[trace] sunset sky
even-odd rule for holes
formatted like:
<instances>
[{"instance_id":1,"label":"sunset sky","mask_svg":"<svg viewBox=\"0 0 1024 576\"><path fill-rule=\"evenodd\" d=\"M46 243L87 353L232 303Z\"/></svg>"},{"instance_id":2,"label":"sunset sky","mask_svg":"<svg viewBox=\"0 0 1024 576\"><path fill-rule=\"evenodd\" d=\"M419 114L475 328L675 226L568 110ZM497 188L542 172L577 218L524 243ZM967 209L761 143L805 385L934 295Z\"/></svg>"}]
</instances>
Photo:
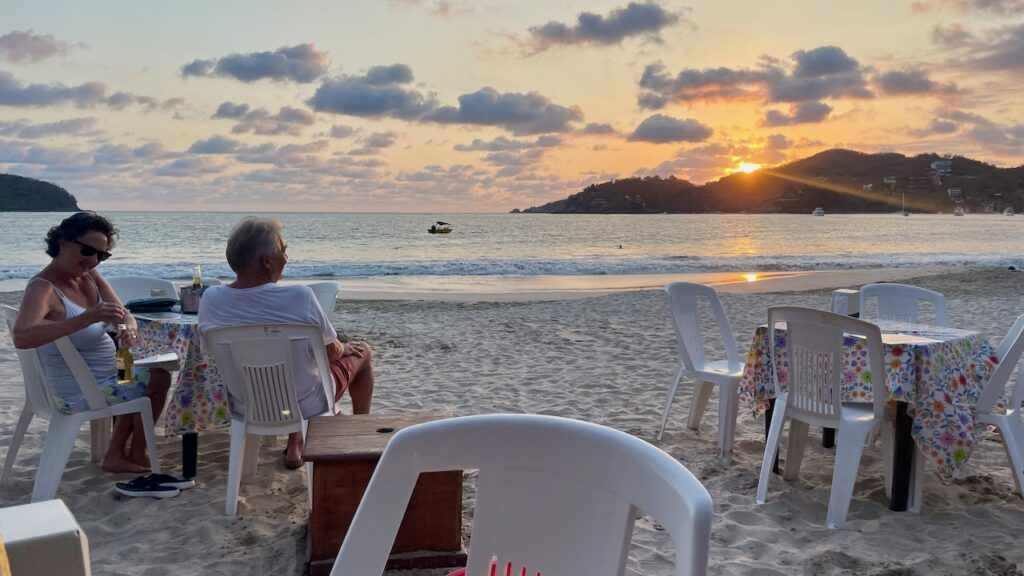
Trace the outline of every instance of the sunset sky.
<instances>
[{"instance_id":1,"label":"sunset sky","mask_svg":"<svg viewBox=\"0 0 1024 576\"><path fill-rule=\"evenodd\" d=\"M774 165L837 146L865 151L957 153L1006 167L1024 163L1024 0L863 0L859 2L701 0L692 2L388 0L268 2L34 2L5 2L0 21L0 171L49 180L75 193L81 206L101 210L222 210L465 212L523 208L571 195L588 184L632 176L671 175L700 183L750 164Z\"/></svg>"}]
</instances>

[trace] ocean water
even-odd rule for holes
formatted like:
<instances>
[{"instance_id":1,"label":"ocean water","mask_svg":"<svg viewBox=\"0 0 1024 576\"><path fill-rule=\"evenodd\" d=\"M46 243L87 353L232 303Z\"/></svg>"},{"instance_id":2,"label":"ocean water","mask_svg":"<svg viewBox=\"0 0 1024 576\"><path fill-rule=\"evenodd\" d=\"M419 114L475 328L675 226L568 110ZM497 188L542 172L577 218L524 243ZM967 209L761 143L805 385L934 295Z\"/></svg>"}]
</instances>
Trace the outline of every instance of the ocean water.
<instances>
[{"instance_id":1,"label":"ocean water","mask_svg":"<svg viewBox=\"0 0 1024 576\"><path fill-rule=\"evenodd\" d=\"M790 271L919 266L1024 266L1024 216L982 215L826 215L560 215L538 214L411 214L290 213L271 215L283 221L290 260L285 276L292 279L347 278L400 278L412 282L444 283L444 279L487 278ZM228 231L246 214L237 213L155 212L108 212L121 234L112 258L101 266L106 276L135 274L177 279L190 279L193 263L202 263L205 275L232 277L223 254ZM48 262L43 241L46 231L67 215L52 213L0 213L6 248L0 264L0 281L25 281ZM454 231L447 235L429 235L426 230L436 219L452 223Z\"/></svg>"}]
</instances>

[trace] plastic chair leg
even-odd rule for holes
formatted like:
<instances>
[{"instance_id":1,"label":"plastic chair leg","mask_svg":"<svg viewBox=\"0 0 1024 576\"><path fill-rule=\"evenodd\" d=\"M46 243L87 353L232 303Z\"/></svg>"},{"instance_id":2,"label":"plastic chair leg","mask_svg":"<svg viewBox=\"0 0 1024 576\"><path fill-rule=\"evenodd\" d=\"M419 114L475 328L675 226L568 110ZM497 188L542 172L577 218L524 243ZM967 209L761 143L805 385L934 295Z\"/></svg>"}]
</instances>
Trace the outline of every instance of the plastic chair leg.
<instances>
[{"instance_id":1,"label":"plastic chair leg","mask_svg":"<svg viewBox=\"0 0 1024 576\"><path fill-rule=\"evenodd\" d=\"M63 473L74 445L75 439L83 421L80 417L74 415L69 417L56 417L50 420L48 429L43 449L36 472L36 476L31 501L38 502L54 498Z\"/></svg>"},{"instance_id":2,"label":"plastic chair leg","mask_svg":"<svg viewBox=\"0 0 1024 576\"><path fill-rule=\"evenodd\" d=\"M701 380L696 380L694 386L693 398L688 419L687 426L692 430L697 430L711 395L715 384Z\"/></svg>"},{"instance_id":3,"label":"plastic chair leg","mask_svg":"<svg viewBox=\"0 0 1024 576\"><path fill-rule=\"evenodd\" d=\"M785 480L793 480L798 478L809 430L809 424L798 420L791 420L784 472L783 476Z\"/></svg>"},{"instance_id":4,"label":"plastic chair leg","mask_svg":"<svg viewBox=\"0 0 1024 576\"><path fill-rule=\"evenodd\" d=\"M101 462L109 447L111 432L111 418L101 418L90 421L90 433L91 461L95 463Z\"/></svg>"},{"instance_id":5,"label":"plastic chair leg","mask_svg":"<svg viewBox=\"0 0 1024 576\"><path fill-rule=\"evenodd\" d=\"M1024 427L1014 423L1009 417L1003 416L1004 423L998 426L1004 441L1004 445L1013 474L1017 490L1020 495L1024 498L1024 451ZM1015 413L1010 417L1019 418L1019 414Z\"/></svg>"},{"instance_id":6,"label":"plastic chair leg","mask_svg":"<svg viewBox=\"0 0 1024 576\"><path fill-rule=\"evenodd\" d=\"M232 420L230 435L230 442L229 465L227 484L227 496L225 510L225 514L232 517L236 515L238 497L240 485L244 453L246 445L246 431L244 422Z\"/></svg>"},{"instance_id":7,"label":"plastic chair leg","mask_svg":"<svg viewBox=\"0 0 1024 576\"><path fill-rule=\"evenodd\" d=\"M782 401L777 401L774 410L768 437L766 441L764 455L759 480L756 500L758 504L763 504L766 500L767 491L782 430L785 422L786 403L783 398Z\"/></svg>"},{"instance_id":8,"label":"plastic chair leg","mask_svg":"<svg viewBox=\"0 0 1024 576\"><path fill-rule=\"evenodd\" d=\"M26 404L23 409L18 421L9 445L2 473L0 476L0 485L5 484L9 478L11 472L19 449L25 434L34 414L30 406Z\"/></svg>"},{"instance_id":9,"label":"plastic chair leg","mask_svg":"<svg viewBox=\"0 0 1024 576\"><path fill-rule=\"evenodd\" d=\"M881 425L879 431L882 447L882 456L884 469L885 491L886 497L891 499L892 495L893 460L894 444L894 432L892 422L887 419Z\"/></svg>"},{"instance_id":10,"label":"plastic chair leg","mask_svg":"<svg viewBox=\"0 0 1024 576\"><path fill-rule=\"evenodd\" d=\"M841 423L838 436L833 477L826 524L830 528L842 528L848 512L866 438L870 429L854 426L843 427Z\"/></svg>"},{"instance_id":11,"label":"plastic chair leg","mask_svg":"<svg viewBox=\"0 0 1024 576\"><path fill-rule=\"evenodd\" d=\"M731 462L738 408L738 383L720 384L719 419L719 458L726 464Z\"/></svg>"},{"instance_id":12,"label":"plastic chair leg","mask_svg":"<svg viewBox=\"0 0 1024 576\"><path fill-rule=\"evenodd\" d=\"M261 441L260 435L248 434L246 440L243 456L242 473L242 478L250 478L255 476L257 471L260 445Z\"/></svg>"},{"instance_id":13,"label":"plastic chair leg","mask_svg":"<svg viewBox=\"0 0 1024 576\"><path fill-rule=\"evenodd\" d=\"M660 440L663 434L667 421L674 396L682 377L684 368L682 364L679 364L673 379L672 383L669 388L667 397L663 412L661 423L657 438Z\"/></svg>"}]
</instances>

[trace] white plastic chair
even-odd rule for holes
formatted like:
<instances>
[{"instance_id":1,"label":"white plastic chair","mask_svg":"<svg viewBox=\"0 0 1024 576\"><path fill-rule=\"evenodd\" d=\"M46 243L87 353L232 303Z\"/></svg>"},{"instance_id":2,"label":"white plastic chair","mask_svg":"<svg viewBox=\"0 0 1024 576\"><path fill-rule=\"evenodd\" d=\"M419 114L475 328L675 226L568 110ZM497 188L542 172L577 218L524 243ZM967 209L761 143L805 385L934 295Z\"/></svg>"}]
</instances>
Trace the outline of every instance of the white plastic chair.
<instances>
[{"instance_id":1,"label":"white plastic chair","mask_svg":"<svg viewBox=\"0 0 1024 576\"><path fill-rule=\"evenodd\" d=\"M846 518L865 442L872 428L882 419L887 396L884 376L883 351L880 330L876 325L842 315L813 309L794 307L775 307L768 310L769 343L775 380L776 400L762 464L756 499L759 504L764 504L783 427L787 418L791 420L784 479L791 480L798 477L809 425L838 429L838 437L830 499L826 523L829 528L841 528ZM844 333L866 336L869 368L876 377L872 379L873 403L842 403L841 369ZM783 389L779 382L779 357L773 328L780 322L786 324L789 367L787 388Z\"/></svg>"},{"instance_id":2,"label":"white plastic chair","mask_svg":"<svg viewBox=\"0 0 1024 576\"><path fill-rule=\"evenodd\" d=\"M712 512L712 499L700 482L680 463L661 450L626 433L590 423L550 416L530 415L484 415L436 421L401 429L389 442L372 477L331 571L331 576L369 576L382 574L419 473L439 471L479 469L478 488L466 574L487 575L495 555L502 575L510 563L514 573L572 576L607 576L623 574L638 509L651 516L675 539L676 576L698 576L706 573Z\"/></svg>"},{"instance_id":3,"label":"white plastic chair","mask_svg":"<svg viewBox=\"0 0 1024 576\"><path fill-rule=\"evenodd\" d=\"M3 544L0 554L0 573L7 575L25 576L36 575L91 576L91 567L88 538L73 515L62 500L49 500L40 502L0 508L0 534ZM9 560L10 571L6 570L6 562L1 560Z\"/></svg>"},{"instance_id":4,"label":"white plastic chair","mask_svg":"<svg viewBox=\"0 0 1024 576\"><path fill-rule=\"evenodd\" d=\"M1019 366L1024 349L1024 313L1018 317L1008 333L999 346L997 352L999 363L992 375L985 385L976 407L976 423L996 426L1002 436L1018 492L1024 498L1024 426L1022 404L1024 400L1024 366L1018 372L1017 380L1007 405L1005 415L995 412L996 403L1004 396L1009 379L1015 367Z\"/></svg>"},{"instance_id":5,"label":"white plastic chair","mask_svg":"<svg viewBox=\"0 0 1024 576\"><path fill-rule=\"evenodd\" d=\"M933 306L936 326L944 327L948 326L945 298L941 293L915 286L893 283L880 283L863 286L860 290L860 314L864 317L869 299L873 298L877 299L877 319L890 320L911 323L918 323L918 310L920 302L928 302Z\"/></svg>"},{"instance_id":6,"label":"white plastic chair","mask_svg":"<svg viewBox=\"0 0 1024 576\"><path fill-rule=\"evenodd\" d=\"M316 283L308 284L308 287L313 290L318 302L323 310L329 318L333 319L334 312L337 295L340 289L340 283L332 281L325 281Z\"/></svg>"},{"instance_id":7,"label":"white plastic chair","mask_svg":"<svg viewBox=\"0 0 1024 576\"><path fill-rule=\"evenodd\" d=\"M664 432L673 399L681 379L685 376L695 381L693 399L688 420L688 427L694 430L698 428L713 388L717 385L719 389L719 456L726 461L730 461L738 408L738 389L744 366L736 349L732 330L716 291L711 287L695 283L673 282L665 287L670 313L672 314L677 337L678 353L677 369L668 392L658 435L659 440ZM704 354L705 343L702 333L700 318L700 301L703 297L713 314L726 356L725 360L709 361Z\"/></svg>"},{"instance_id":8,"label":"white plastic chair","mask_svg":"<svg viewBox=\"0 0 1024 576\"><path fill-rule=\"evenodd\" d=\"M220 279L213 277L201 277L201 285L205 287L218 286L222 285L222 281Z\"/></svg>"},{"instance_id":9,"label":"white plastic chair","mask_svg":"<svg viewBox=\"0 0 1024 576\"><path fill-rule=\"evenodd\" d=\"M332 381L322 335L319 326L299 324L262 324L213 329L203 333L203 348L212 351L231 397L243 401L244 419L239 419L234 415L239 407L233 407L231 419L229 467L225 513L230 517L236 515L238 494L243 470L247 475L255 471L258 457L259 441L249 441L248 435L276 435L300 432L305 436L307 423L302 417L293 382L292 341L308 341L314 353L329 406L333 405ZM312 464L307 464L307 483L312 479Z\"/></svg>"},{"instance_id":10,"label":"white plastic chair","mask_svg":"<svg viewBox=\"0 0 1024 576\"><path fill-rule=\"evenodd\" d=\"M63 337L55 341L76 380L90 409L69 415L62 414L53 402L49 387L45 380L36 349L16 350L22 370L26 391L26 402L14 432L6 458L0 483L5 483L11 471L21 443L33 416L38 416L50 421L37 470L31 502L53 499L82 423L121 415L140 413L151 467L154 473L160 473L150 399L146 395L120 404L108 405L91 371L69 338ZM9 306L1 306L8 329L12 333L19 311Z\"/></svg>"},{"instance_id":11,"label":"white plastic chair","mask_svg":"<svg viewBox=\"0 0 1024 576\"><path fill-rule=\"evenodd\" d=\"M177 299L179 293L172 282L164 279L140 276L119 276L115 277L108 277L107 280L123 304L134 300L159 296Z\"/></svg>"}]
</instances>

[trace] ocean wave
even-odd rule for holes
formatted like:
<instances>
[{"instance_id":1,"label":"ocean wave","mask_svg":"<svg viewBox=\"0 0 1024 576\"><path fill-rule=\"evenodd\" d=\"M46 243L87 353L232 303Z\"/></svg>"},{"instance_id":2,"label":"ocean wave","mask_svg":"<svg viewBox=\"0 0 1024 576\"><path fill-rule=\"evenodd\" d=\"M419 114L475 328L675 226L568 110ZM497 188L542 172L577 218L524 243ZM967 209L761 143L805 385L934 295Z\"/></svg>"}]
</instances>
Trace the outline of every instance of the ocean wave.
<instances>
[{"instance_id":1,"label":"ocean wave","mask_svg":"<svg viewBox=\"0 0 1024 576\"><path fill-rule=\"evenodd\" d=\"M734 272L803 271L864 268L985 266L990 267L1024 266L1024 258L1018 253L991 254L937 253L891 253L887 254L850 254L817 256L784 254L721 256L661 256L560 259L509 259L493 258L371 262L316 262L290 261L285 272L287 279L401 276L568 276ZM107 264L101 269L106 276L139 275L185 280L192 277L192 263L176 264L137 263L133 264ZM28 279L40 270L34 266L0 266L0 280ZM234 277L226 264L203 264L204 276Z\"/></svg>"}]
</instances>

